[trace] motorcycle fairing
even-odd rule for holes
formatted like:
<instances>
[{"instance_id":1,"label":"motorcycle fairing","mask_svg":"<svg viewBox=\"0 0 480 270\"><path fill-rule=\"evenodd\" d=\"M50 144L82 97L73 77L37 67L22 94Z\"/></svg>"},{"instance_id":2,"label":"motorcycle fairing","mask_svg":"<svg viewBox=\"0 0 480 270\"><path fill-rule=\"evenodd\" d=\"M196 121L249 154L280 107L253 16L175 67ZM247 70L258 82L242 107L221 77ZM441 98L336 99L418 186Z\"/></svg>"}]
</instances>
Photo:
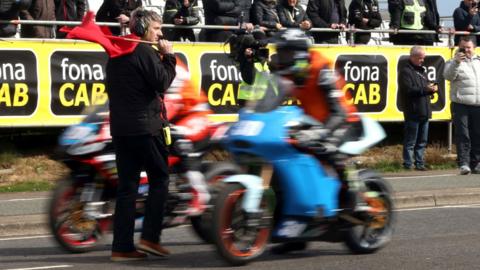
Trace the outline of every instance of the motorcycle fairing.
<instances>
[{"instance_id":1,"label":"motorcycle fairing","mask_svg":"<svg viewBox=\"0 0 480 270\"><path fill-rule=\"evenodd\" d=\"M240 113L240 120L227 132L226 145L233 154L248 154L258 156L272 164L282 187L285 191L284 200L283 214L290 216L318 217L320 215L326 217L334 216L338 205L338 195L340 184L338 180L327 175L315 157L300 152L287 142L288 135L287 122L300 118L304 111L296 106L283 106L267 113ZM237 179L232 180L229 176L225 181L245 182Z\"/></svg>"}]
</instances>

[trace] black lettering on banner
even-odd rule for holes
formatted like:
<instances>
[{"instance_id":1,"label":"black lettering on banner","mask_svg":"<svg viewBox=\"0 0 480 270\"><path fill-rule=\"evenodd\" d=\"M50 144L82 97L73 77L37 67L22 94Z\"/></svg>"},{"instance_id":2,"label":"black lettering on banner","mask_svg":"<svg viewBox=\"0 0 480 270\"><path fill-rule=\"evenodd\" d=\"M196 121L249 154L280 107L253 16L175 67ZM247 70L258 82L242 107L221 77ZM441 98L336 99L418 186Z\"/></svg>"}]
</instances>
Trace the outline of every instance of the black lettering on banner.
<instances>
[{"instance_id":1,"label":"black lettering on banner","mask_svg":"<svg viewBox=\"0 0 480 270\"><path fill-rule=\"evenodd\" d=\"M358 112L381 112L386 108L387 98L388 76L387 72L388 68L388 63L386 58L382 55L340 55L337 59L335 65L336 70L342 75L346 83L343 90L348 98L348 101L355 105L356 105Z\"/></svg>"},{"instance_id":2,"label":"black lettering on banner","mask_svg":"<svg viewBox=\"0 0 480 270\"><path fill-rule=\"evenodd\" d=\"M38 87L37 60L35 55L32 51L10 50L0 50L0 116L28 116L34 113L38 105Z\"/></svg>"},{"instance_id":3,"label":"black lettering on banner","mask_svg":"<svg viewBox=\"0 0 480 270\"><path fill-rule=\"evenodd\" d=\"M52 54L50 64L52 85L51 86L51 110L56 115L79 115L85 107L107 103L107 95L105 87L105 68L108 58L104 52L71 51L58 51Z\"/></svg>"},{"instance_id":4,"label":"black lettering on banner","mask_svg":"<svg viewBox=\"0 0 480 270\"><path fill-rule=\"evenodd\" d=\"M443 57L438 55L429 55L425 57L423 65L426 69L426 74L428 81L434 82L438 82L438 92L432 96L431 101L430 99L432 111L442 111L445 107L445 80L443 76L445 61ZM403 68L409 61L409 55L403 55L399 60L397 66L397 106L398 110L403 112L405 99L404 95L400 92L399 85L399 81L403 79L400 75Z\"/></svg>"},{"instance_id":5,"label":"black lettering on banner","mask_svg":"<svg viewBox=\"0 0 480 270\"><path fill-rule=\"evenodd\" d=\"M215 114L222 114L235 113L238 111L237 100L238 86L242 80L240 72L230 58L225 53L207 53L202 55L200 60L202 73L201 88L205 93L208 99L209 104Z\"/></svg>"}]
</instances>

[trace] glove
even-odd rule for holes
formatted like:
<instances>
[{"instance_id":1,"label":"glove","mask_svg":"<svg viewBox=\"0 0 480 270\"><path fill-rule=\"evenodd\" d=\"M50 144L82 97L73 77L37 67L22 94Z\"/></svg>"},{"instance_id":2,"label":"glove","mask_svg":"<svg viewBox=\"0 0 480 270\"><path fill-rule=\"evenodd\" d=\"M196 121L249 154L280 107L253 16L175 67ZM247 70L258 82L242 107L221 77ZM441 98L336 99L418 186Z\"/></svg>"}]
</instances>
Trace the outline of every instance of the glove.
<instances>
[{"instance_id":1,"label":"glove","mask_svg":"<svg viewBox=\"0 0 480 270\"><path fill-rule=\"evenodd\" d=\"M330 133L330 131L326 129L320 128L312 128L314 129L300 130L298 131L293 134L292 133L292 137L299 141L300 144L305 144L307 145L312 143L316 141L317 142L326 139Z\"/></svg>"}]
</instances>

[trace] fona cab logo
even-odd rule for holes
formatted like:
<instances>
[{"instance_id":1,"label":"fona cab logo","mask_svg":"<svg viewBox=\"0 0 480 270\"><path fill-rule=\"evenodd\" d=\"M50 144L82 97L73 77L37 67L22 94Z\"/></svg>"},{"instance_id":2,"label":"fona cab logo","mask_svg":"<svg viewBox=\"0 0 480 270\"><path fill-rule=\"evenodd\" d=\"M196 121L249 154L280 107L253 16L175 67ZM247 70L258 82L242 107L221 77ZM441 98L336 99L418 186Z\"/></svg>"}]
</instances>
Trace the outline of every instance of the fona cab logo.
<instances>
[{"instance_id":1,"label":"fona cab logo","mask_svg":"<svg viewBox=\"0 0 480 270\"><path fill-rule=\"evenodd\" d=\"M104 67L106 66L107 56L102 52L55 52L52 56L52 74L52 97L51 106L52 112L58 115L77 115L86 107L94 105L104 104L107 100L104 81L105 77Z\"/></svg>"},{"instance_id":2,"label":"fona cab logo","mask_svg":"<svg viewBox=\"0 0 480 270\"><path fill-rule=\"evenodd\" d=\"M215 113L234 113L238 110L237 103L237 97L239 84L242 80L241 75L235 64L230 60L226 54L213 53L209 53L202 55L201 60L202 79L201 87L208 98L209 104Z\"/></svg>"},{"instance_id":3,"label":"fona cab logo","mask_svg":"<svg viewBox=\"0 0 480 270\"><path fill-rule=\"evenodd\" d=\"M2 63L0 65L0 116L24 116L31 115L36 109L38 101L37 63L35 55L30 51L19 51L0 50L0 59L2 59Z\"/></svg>"},{"instance_id":4,"label":"fona cab logo","mask_svg":"<svg viewBox=\"0 0 480 270\"><path fill-rule=\"evenodd\" d=\"M340 55L335 63L335 67L345 81L345 84L342 89L346 94L348 101L355 105L356 105L358 112L380 112L384 110L386 106L388 81L387 66L387 59L381 55Z\"/></svg>"},{"instance_id":5,"label":"fona cab logo","mask_svg":"<svg viewBox=\"0 0 480 270\"><path fill-rule=\"evenodd\" d=\"M17 63L13 64L9 63L4 63L0 65L0 81L2 82L0 85L0 103L7 107L18 107L25 106L28 101L28 87L26 83L24 83L25 79L25 66L21 63Z\"/></svg>"}]
</instances>

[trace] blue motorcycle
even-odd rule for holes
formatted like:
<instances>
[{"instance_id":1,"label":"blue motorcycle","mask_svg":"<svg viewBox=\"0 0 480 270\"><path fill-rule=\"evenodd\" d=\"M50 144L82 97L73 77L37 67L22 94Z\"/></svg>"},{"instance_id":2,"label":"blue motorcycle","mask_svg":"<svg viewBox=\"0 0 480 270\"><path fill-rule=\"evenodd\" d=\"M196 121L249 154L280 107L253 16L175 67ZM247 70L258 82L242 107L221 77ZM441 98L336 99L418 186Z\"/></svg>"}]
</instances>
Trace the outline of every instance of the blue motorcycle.
<instances>
[{"instance_id":1,"label":"blue motorcycle","mask_svg":"<svg viewBox=\"0 0 480 270\"><path fill-rule=\"evenodd\" d=\"M219 254L232 265L244 265L258 257L264 252L268 243L306 242L313 241L344 242L352 252L362 254L375 252L390 242L393 233L394 209L391 190L380 175L370 170L359 170L352 164L347 166L344 179L340 180L339 174L333 166L294 143L289 135L292 129L311 121L299 106L283 106L288 92L281 89L280 93L267 95L253 106L242 109L239 114L239 120L229 129L224 140L224 144L237 163L242 167L245 173L230 176L223 180L223 186L217 193L213 213L213 239ZM362 116L363 134L358 140L343 143L336 151L335 155L347 157L358 155L385 138L384 130L378 123Z\"/></svg>"}]
</instances>

